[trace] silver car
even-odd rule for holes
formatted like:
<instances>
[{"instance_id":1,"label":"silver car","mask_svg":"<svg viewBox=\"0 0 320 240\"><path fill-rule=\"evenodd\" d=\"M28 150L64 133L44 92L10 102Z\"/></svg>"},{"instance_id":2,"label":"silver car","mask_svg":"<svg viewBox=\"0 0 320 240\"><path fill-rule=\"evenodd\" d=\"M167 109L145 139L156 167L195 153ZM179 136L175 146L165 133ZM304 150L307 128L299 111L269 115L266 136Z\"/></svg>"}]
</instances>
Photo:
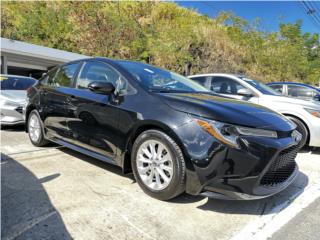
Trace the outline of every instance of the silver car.
<instances>
[{"instance_id":1,"label":"silver car","mask_svg":"<svg viewBox=\"0 0 320 240\"><path fill-rule=\"evenodd\" d=\"M23 115L23 110L25 106L26 102L27 89L31 86L36 83L36 79L29 77L10 75L0 75L0 84L1 88L0 97L0 110L1 108L0 124L4 126L7 125L11 125L24 124L25 121Z\"/></svg>"}]
</instances>

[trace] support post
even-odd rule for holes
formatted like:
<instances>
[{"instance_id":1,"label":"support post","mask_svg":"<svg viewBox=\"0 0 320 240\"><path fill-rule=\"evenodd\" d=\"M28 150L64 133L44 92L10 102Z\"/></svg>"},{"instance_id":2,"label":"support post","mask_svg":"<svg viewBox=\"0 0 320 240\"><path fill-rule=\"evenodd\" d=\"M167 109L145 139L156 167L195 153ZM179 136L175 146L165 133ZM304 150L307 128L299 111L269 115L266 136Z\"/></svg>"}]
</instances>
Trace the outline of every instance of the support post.
<instances>
[{"instance_id":1,"label":"support post","mask_svg":"<svg viewBox=\"0 0 320 240\"><path fill-rule=\"evenodd\" d=\"M1 56L1 74L7 74L8 72L7 61L7 57L5 56Z\"/></svg>"}]
</instances>

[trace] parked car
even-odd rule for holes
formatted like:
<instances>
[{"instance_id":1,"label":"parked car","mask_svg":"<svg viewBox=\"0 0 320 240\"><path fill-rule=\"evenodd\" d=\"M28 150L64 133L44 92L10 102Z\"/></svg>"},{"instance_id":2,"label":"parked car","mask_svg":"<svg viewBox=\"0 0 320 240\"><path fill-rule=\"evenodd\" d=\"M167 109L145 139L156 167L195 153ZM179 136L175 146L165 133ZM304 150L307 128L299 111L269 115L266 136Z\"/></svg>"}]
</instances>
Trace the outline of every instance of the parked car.
<instances>
[{"instance_id":1,"label":"parked car","mask_svg":"<svg viewBox=\"0 0 320 240\"><path fill-rule=\"evenodd\" d=\"M189 78L202 85L214 92L222 95L237 99L245 100L254 103L262 105L279 112L291 119L297 126L297 130L302 134L303 139L299 145L303 146L307 143L309 146L320 147L320 103L280 96L282 95L272 88L258 81L247 78L244 76L229 74L217 74L205 74L189 76Z\"/></svg>"},{"instance_id":2,"label":"parked car","mask_svg":"<svg viewBox=\"0 0 320 240\"><path fill-rule=\"evenodd\" d=\"M12 75L0 75L0 86L1 90L0 95L0 105L1 109L0 124L5 126L6 125L11 125L24 124L25 121L23 117L23 109L25 105L26 101L26 94L27 96L26 90L31 86L36 83L36 79L29 77L18 76Z\"/></svg>"},{"instance_id":3,"label":"parked car","mask_svg":"<svg viewBox=\"0 0 320 240\"><path fill-rule=\"evenodd\" d=\"M287 82L273 82L266 84L269 86L280 93L285 96L303 99L306 100L311 100L320 101L320 89L311 86L306 84L301 83Z\"/></svg>"},{"instance_id":4,"label":"parked car","mask_svg":"<svg viewBox=\"0 0 320 240\"><path fill-rule=\"evenodd\" d=\"M27 129L31 142L37 146L44 146L49 140L109 163L119 165L125 173L133 171L136 180L145 193L157 199L166 200L174 197L185 191L190 194L201 194L219 197L243 199L260 198L272 195L286 188L296 177L298 170L295 160L301 135L295 130L296 126L285 117L262 106L217 96L202 86L178 74L138 62L118 61L102 58L94 58L67 63L50 71L28 92L28 104L26 109Z\"/></svg>"}]
</instances>

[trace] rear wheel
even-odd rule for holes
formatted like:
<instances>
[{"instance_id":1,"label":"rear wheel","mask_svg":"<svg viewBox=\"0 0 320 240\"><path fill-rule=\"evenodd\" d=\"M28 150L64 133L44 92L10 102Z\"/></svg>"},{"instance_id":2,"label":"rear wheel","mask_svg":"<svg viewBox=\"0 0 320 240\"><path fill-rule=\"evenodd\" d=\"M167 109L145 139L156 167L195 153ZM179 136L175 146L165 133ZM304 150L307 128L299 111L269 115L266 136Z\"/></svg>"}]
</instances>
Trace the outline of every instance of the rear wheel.
<instances>
[{"instance_id":1,"label":"rear wheel","mask_svg":"<svg viewBox=\"0 0 320 240\"><path fill-rule=\"evenodd\" d=\"M47 141L44 137L42 122L38 113L37 110L33 110L29 115L28 122L28 126L27 124L28 129L28 133L30 140L31 141L33 145L40 147L45 145L48 144L48 139Z\"/></svg>"},{"instance_id":2,"label":"rear wheel","mask_svg":"<svg viewBox=\"0 0 320 240\"><path fill-rule=\"evenodd\" d=\"M294 122L297 126L296 130L300 133L301 133L302 137L302 138L299 144L299 148L300 146L301 148L306 145L308 138L309 134L308 136L308 131L304 123L300 120L294 117L288 116L289 119Z\"/></svg>"},{"instance_id":3,"label":"rear wheel","mask_svg":"<svg viewBox=\"0 0 320 240\"><path fill-rule=\"evenodd\" d=\"M146 193L152 197L162 200L168 200L177 196L183 192L185 188L185 163L181 150L174 140L163 132L156 130L149 130L142 133L136 140L133 146L131 158L132 160L132 166L135 177L139 185L143 190Z\"/></svg>"}]
</instances>

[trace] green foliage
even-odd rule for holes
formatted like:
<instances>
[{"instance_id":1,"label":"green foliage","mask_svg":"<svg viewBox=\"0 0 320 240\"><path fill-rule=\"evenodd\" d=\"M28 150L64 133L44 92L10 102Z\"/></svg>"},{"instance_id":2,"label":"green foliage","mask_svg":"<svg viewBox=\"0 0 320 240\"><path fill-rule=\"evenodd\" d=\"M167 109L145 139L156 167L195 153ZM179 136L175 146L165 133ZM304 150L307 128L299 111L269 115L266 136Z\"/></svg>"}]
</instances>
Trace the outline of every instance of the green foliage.
<instances>
[{"instance_id":1,"label":"green foliage","mask_svg":"<svg viewBox=\"0 0 320 240\"><path fill-rule=\"evenodd\" d=\"M301 22L285 24L281 23L277 32L265 32L260 29L258 18L252 24L230 13L222 12L214 19L199 14L194 11L179 7L175 3L161 2L99 2L2 2L1 11L1 36L9 38L88 55L143 61L170 69L185 74L190 74L210 72L225 72L242 73L264 81L299 81L313 84L320 81L320 56L319 35L301 32Z\"/></svg>"}]
</instances>

